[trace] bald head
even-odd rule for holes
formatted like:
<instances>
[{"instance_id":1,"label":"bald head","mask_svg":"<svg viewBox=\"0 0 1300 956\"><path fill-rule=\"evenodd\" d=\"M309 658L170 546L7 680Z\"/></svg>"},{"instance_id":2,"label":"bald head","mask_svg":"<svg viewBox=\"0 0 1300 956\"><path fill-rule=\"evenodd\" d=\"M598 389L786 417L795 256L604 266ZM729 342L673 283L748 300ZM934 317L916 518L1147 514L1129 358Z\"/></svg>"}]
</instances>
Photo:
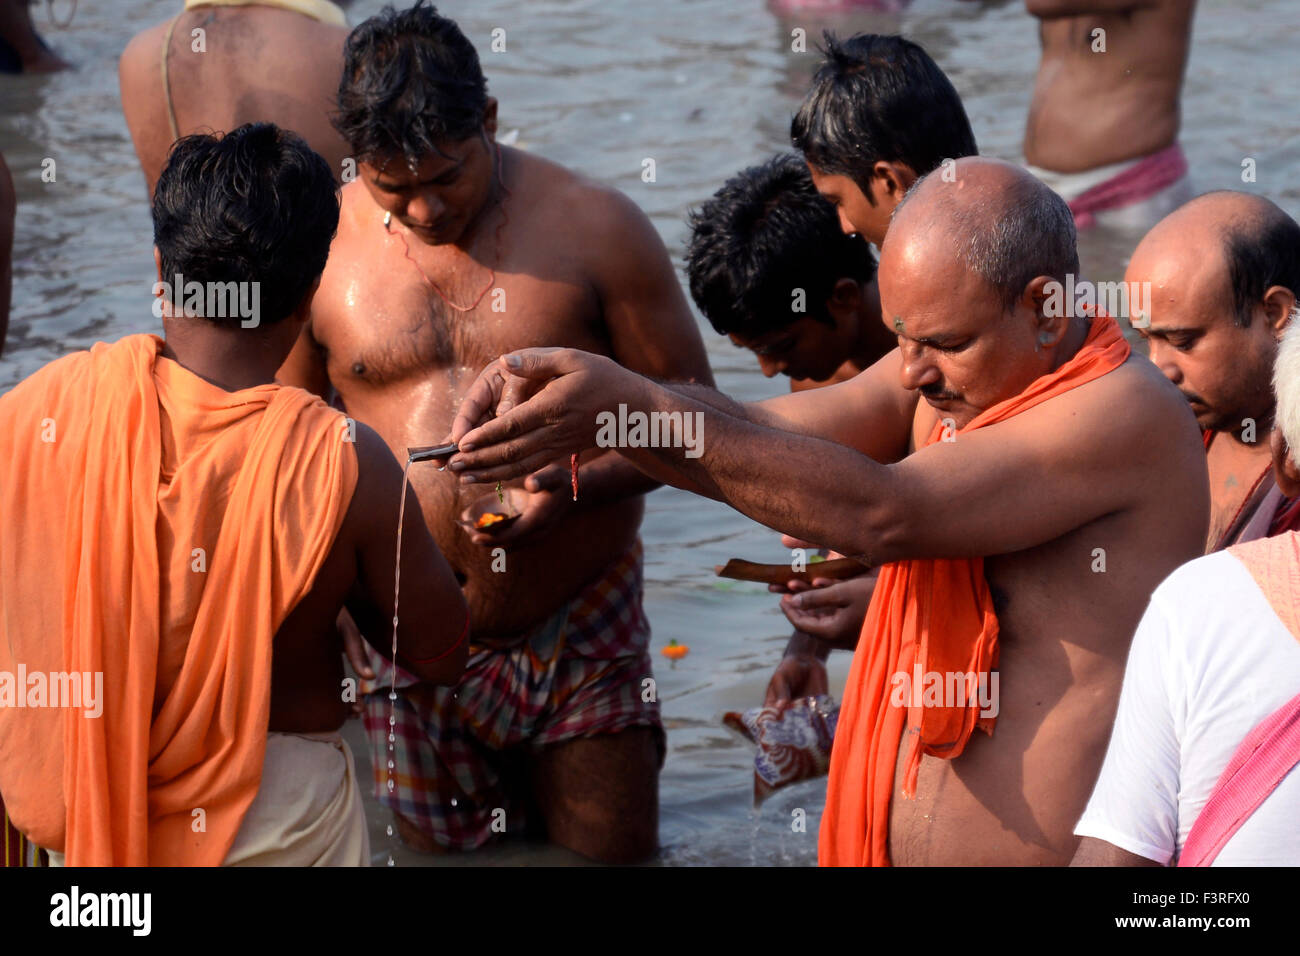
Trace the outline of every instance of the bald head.
<instances>
[{"instance_id":1,"label":"bald head","mask_svg":"<svg viewBox=\"0 0 1300 956\"><path fill-rule=\"evenodd\" d=\"M1203 274L1207 288L1196 290L1200 295L1231 296L1231 307L1238 326L1248 327L1270 287L1281 286L1300 294L1300 225L1272 202L1254 194L1231 191L1216 191L1197 197L1164 218L1143 239L1133 255L1134 270L1172 281L1180 275L1188 278L1197 273ZM1206 263L1207 253L1215 249L1221 254Z\"/></svg>"},{"instance_id":2,"label":"bald head","mask_svg":"<svg viewBox=\"0 0 1300 956\"><path fill-rule=\"evenodd\" d=\"M992 158L968 157L944 166L918 180L895 211L885 243L892 246L910 246L922 242L930 254L955 258L964 267L976 273L998 293L1005 311L1012 309L1034 277L1045 276L1064 283L1066 275L1079 270L1073 217L1065 201L1021 167Z\"/></svg>"}]
</instances>

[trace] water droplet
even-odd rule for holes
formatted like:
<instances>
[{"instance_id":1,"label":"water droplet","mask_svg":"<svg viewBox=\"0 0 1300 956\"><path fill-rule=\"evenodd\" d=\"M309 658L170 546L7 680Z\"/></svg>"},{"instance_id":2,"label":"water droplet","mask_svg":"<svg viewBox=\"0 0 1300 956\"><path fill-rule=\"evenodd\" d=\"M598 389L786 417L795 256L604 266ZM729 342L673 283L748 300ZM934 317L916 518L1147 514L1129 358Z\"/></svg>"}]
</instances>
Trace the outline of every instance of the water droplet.
<instances>
[{"instance_id":1,"label":"water droplet","mask_svg":"<svg viewBox=\"0 0 1300 956\"><path fill-rule=\"evenodd\" d=\"M395 740L395 737L391 732L388 736L388 739L391 745Z\"/></svg>"},{"instance_id":2,"label":"water droplet","mask_svg":"<svg viewBox=\"0 0 1300 956\"><path fill-rule=\"evenodd\" d=\"M395 701L397 698L396 692L391 691L387 698L391 701Z\"/></svg>"},{"instance_id":3,"label":"water droplet","mask_svg":"<svg viewBox=\"0 0 1300 956\"><path fill-rule=\"evenodd\" d=\"M395 718L394 716L390 716L389 721L390 727L395 726Z\"/></svg>"},{"instance_id":4,"label":"water droplet","mask_svg":"<svg viewBox=\"0 0 1300 956\"><path fill-rule=\"evenodd\" d=\"M388 769L393 770L395 765L394 761L390 759L387 764L388 765Z\"/></svg>"},{"instance_id":5,"label":"water droplet","mask_svg":"<svg viewBox=\"0 0 1300 956\"><path fill-rule=\"evenodd\" d=\"M387 862L387 866L394 866L395 862L394 858L390 855Z\"/></svg>"},{"instance_id":6,"label":"water droplet","mask_svg":"<svg viewBox=\"0 0 1300 956\"><path fill-rule=\"evenodd\" d=\"M387 782L387 787L390 793L394 791L395 786L395 782L390 778Z\"/></svg>"},{"instance_id":7,"label":"water droplet","mask_svg":"<svg viewBox=\"0 0 1300 956\"><path fill-rule=\"evenodd\" d=\"M386 827L387 835L391 837L393 834L393 828L391 824Z\"/></svg>"},{"instance_id":8,"label":"water droplet","mask_svg":"<svg viewBox=\"0 0 1300 956\"><path fill-rule=\"evenodd\" d=\"M453 797L450 802L452 807L456 807L458 805L458 801L457 798Z\"/></svg>"}]
</instances>

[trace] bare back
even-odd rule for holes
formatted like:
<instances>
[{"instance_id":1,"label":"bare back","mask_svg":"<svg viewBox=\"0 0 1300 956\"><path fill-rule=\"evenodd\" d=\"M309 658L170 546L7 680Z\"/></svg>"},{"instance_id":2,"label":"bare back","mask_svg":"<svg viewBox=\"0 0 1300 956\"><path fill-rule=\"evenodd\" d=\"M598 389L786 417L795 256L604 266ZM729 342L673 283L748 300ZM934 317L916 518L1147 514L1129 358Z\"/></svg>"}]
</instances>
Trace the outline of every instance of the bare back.
<instances>
[{"instance_id":1,"label":"bare back","mask_svg":"<svg viewBox=\"0 0 1300 956\"><path fill-rule=\"evenodd\" d=\"M1025 133L1024 152L1028 163L1059 172L1077 172L1149 155L1176 142L1180 124L1180 90L1190 44L1194 0L1027 0L1028 11L1041 19L1042 54Z\"/></svg>"},{"instance_id":2,"label":"bare back","mask_svg":"<svg viewBox=\"0 0 1300 956\"><path fill-rule=\"evenodd\" d=\"M298 133L327 160L337 180L348 148L329 123L342 66L342 49L348 30L289 11L270 7L244 6L236 7L199 7L135 36L122 54L119 69L123 110L151 195L174 137L168 115L169 96L179 136L199 132L226 132L248 122L267 121ZM163 80L163 49L170 32L166 60L167 90Z\"/></svg>"}]
</instances>

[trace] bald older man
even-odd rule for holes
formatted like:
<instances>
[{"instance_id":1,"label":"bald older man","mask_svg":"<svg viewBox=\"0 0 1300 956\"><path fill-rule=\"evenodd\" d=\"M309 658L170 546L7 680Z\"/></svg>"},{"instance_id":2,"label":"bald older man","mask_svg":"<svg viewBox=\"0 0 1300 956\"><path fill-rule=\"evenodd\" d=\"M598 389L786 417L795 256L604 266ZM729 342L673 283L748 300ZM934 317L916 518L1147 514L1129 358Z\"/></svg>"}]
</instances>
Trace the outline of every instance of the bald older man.
<instances>
[{"instance_id":1,"label":"bald older man","mask_svg":"<svg viewBox=\"0 0 1300 956\"><path fill-rule=\"evenodd\" d=\"M1270 380L1281 337L1295 311L1300 284L1300 225L1266 198L1244 193L1224 191L1203 195L1166 217L1138 244L1127 270L1126 281L1151 283L1149 325L1134 324L1149 343L1150 358L1186 398L1203 430L1211 488L1211 514L1206 554L1234 544L1300 528L1300 502L1285 495L1275 483L1268 441L1276 409Z\"/></svg>"},{"instance_id":2,"label":"bald older man","mask_svg":"<svg viewBox=\"0 0 1300 956\"><path fill-rule=\"evenodd\" d=\"M1074 225L1066 203L1027 173L997 160L959 160L954 182L925 176L896 212L882 251L879 278L883 316L900 347L849 382L744 406L704 387L658 385L602 358L571 350L528 350L505 356L482 373L452 430L461 447L449 464L468 484L524 474L544 460L616 439L610 416L627 421L621 453L658 479L722 500L764 524L883 566L850 676L836 738L820 847L822 864L1065 864L1076 847L1072 830L1100 766L1120 687L1128 639L1154 587L1172 568L1201 552L1209 495L1199 436L1185 402L1147 361L1130 355L1113 320L1044 309L1048 285L1077 269ZM692 416L703 439L691 448L672 442L671 418L661 418L653 444L630 428L648 412Z\"/></svg>"}]
</instances>

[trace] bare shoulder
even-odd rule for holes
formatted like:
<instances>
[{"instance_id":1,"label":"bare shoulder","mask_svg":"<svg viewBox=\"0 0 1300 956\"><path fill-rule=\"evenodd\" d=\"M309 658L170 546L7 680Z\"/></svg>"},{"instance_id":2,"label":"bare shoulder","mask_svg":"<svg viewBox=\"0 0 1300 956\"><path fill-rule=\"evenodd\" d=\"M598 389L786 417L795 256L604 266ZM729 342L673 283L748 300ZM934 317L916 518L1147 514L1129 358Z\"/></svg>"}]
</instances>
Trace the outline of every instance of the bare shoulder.
<instances>
[{"instance_id":1,"label":"bare shoulder","mask_svg":"<svg viewBox=\"0 0 1300 956\"><path fill-rule=\"evenodd\" d=\"M617 188L597 181L544 158L518 150L509 151L520 162L521 183L533 198L540 222L564 221L570 234L585 244L594 240L621 238L620 244L625 245L632 229L631 238L641 238L647 231L653 235L654 229L645 213L631 198Z\"/></svg>"},{"instance_id":2,"label":"bare shoulder","mask_svg":"<svg viewBox=\"0 0 1300 956\"><path fill-rule=\"evenodd\" d=\"M1154 433L1177 442L1191 438L1193 447L1199 447L1199 434L1194 417L1184 397L1156 366L1143 356L1133 352L1121 366L1096 381L1093 401L1096 412L1112 422L1110 431L1117 436L1124 436L1137 441L1152 441Z\"/></svg>"},{"instance_id":3,"label":"bare shoulder","mask_svg":"<svg viewBox=\"0 0 1300 956\"><path fill-rule=\"evenodd\" d=\"M391 450L374 429L362 422L355 421L355 440L353 444L357 462L357 481L347 519L359 537L364 537L373 524L375 511L383 511L389 503L396 500L402 470Z\"/></svg>"},{"instance_id":4,"label":"bare shoulder","mask_svg":"<svg viewBox=\"0 0 1300 956\"><path fill-rule=\"evenodd\" d=\"M150 69L155 74L159 74L161 58L161 46L169 23L163 22L136 34L128 43L119 60L119 76L125 81L128 77L134 80L147 76Z\"/></svg>"}]
</instances>

